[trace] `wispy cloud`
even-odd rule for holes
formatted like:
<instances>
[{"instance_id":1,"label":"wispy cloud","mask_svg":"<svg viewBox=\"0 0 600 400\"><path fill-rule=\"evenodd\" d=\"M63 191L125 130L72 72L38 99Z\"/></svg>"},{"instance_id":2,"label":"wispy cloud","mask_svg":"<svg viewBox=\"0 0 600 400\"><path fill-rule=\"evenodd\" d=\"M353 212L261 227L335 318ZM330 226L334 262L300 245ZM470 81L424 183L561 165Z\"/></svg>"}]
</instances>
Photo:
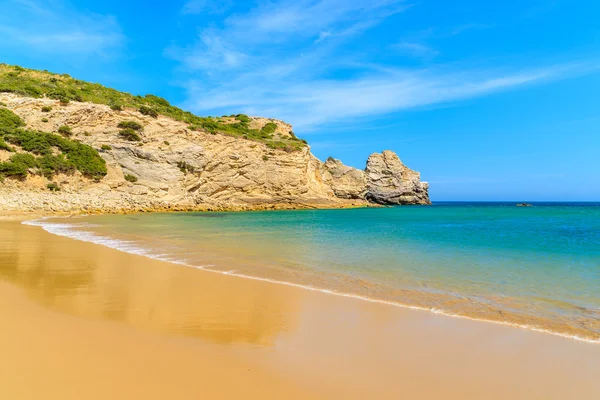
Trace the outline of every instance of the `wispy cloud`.
<instances>
[{"instance_id":1,"label":"wispy cloud","mask_svg":"<svg viewBox=\"0 0 600 400\"><path fill-rule=\"evenodd\" d=\"M181 63L182 84L188 92L188 99L183 106L199 113L215 115L241 111L254 115L265 115L286 120L304 131L329 124L354 121L415 108L441 105L565 77L580 72L590 66L573 64L549 63L499 66L497 62L490 64L458 61L450 64L434 64L419 68L409 68L381 61L381 57L395 51L423 59L433 59L439 51L426 44L426 38L448 38L474 30L488 28L492 25L472 23L428 30L414 40L409 37L399 42L397 37L387 39L392 43L368 40L364 37L388 19L399 18L398 14L411 8L409 3L396 0L378 0L367 3L359 0L280 0L260 4L257 8L227 17L210 28L201 30L196 39L187 45L171 47L165 54Z\"/></svg>"},{"instance_id":2,"label":"wispy cloud","mask_svg":"<svg viewBox=\"0 0 600 400\"><path fill-rule=\"evenodd\" d=\"M251 77L242 75L237 79L213 89L208 88L195 80L190 87L188 107L194 110L212 113L227 110L240 109L255 115L269 115L284 119L303 129L310 129L317 126L338 121L350 121L354 118L374 116L420 107L440 104L482 96L501 91L553 79L557 79L582 70L580 65L572 65L504 72L496 70L478 70L470 69L445 71L441 69L433 70L394 70L375 73L347 80L336 80L316 79L294 83L288 83L276 78L265 76L263 80L256 81Z\"/></svg>"},{"instance_id":3,"label":"wispy cloud","mask_svg":"<svg viewBox=\"0 0 600 400\"><path fill-rule=\"evenodd\" d=\"M87 12L77 11L67 3L59 0L43 2L35 0L7 0L3 3L0 15L0 46L24 50L22 51L45 53L108 56L110 51L124 44L124 37L117 22L113 17Z\"/></svg>"}]
</instances>

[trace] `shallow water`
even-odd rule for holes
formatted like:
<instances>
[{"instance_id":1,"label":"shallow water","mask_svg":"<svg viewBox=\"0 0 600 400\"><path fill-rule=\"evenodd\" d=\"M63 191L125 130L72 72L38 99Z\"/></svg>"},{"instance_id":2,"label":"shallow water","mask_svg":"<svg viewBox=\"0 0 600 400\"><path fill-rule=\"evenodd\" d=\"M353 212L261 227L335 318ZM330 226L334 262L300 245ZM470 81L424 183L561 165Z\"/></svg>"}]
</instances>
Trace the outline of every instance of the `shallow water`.
<instances>
[{"instance_id":1,"label":"shallow water","mask_svg":"<svg viewBox=\"0 0 600 400\"><path fill-rule=\"evenodd\" d=\"M48 231L132 252L200 268L293 284L368 299L424 308L447 314L514 324L591 341L600 340L600 203L536 203L534 207L515 207L515 203L438 203L428 207L402 207L370 209L225 213L186 213L98 216L64 220L46 220L38 222Z\"/></svg>"}]
</instances>

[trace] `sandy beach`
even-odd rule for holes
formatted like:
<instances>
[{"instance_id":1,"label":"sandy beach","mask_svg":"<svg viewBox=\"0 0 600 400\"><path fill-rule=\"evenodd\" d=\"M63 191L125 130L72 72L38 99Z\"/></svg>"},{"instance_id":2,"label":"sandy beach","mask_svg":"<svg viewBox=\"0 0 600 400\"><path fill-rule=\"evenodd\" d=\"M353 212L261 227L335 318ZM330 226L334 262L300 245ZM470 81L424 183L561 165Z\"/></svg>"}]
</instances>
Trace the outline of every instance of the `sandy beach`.
<instances>
[{"instance_id":1,"label":"sandy beach","mask_svg":"<svg viewBox=\"0 0 600 400\"><path fill-rule=\"evenodd\" d=\"M512 327L455 318L332 295L193 269L49 234L38 227L22 225L19 221L0 221L0 351L4 358L0 366L0 399L165 399L231 398L340 399L578 399L600 397L600 346Z\"/></svg>"}]
</instances>

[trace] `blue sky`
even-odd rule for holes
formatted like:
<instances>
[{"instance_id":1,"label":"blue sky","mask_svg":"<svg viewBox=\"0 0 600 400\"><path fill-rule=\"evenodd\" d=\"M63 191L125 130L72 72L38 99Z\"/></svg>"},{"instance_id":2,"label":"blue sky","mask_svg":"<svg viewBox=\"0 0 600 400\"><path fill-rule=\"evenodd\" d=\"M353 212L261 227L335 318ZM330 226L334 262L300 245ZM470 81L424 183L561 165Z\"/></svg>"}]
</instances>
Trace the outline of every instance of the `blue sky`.
<instances>
[{"instance_id":1,"label":"blue sky","mask_svg":"<svg viewBox=\"0 0 600 400\"><path fill-rule=\"evenodd\" d=\"M409 167L419 170L430 184L432 200L600 200L600 2L591 0L508 0L500 2L468 0L443 1L355 0L279 0L267 1L197 0L164 2L130 1L0 0L0 56L2 62L59 72L138 94L154 93L201 115L220 115L240 112L283 119L293 124L295 132L308 140L319 159L333 156L361 169L370 153L387 149L395 150Z\"/></svg>"}]
</instances>

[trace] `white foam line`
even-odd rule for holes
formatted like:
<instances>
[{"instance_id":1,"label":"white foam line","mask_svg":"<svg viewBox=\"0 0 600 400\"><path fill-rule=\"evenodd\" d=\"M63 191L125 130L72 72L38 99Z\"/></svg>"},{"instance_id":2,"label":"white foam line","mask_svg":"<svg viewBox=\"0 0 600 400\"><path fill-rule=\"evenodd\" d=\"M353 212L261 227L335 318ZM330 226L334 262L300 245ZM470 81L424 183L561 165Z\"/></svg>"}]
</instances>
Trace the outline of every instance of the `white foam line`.
<instances>
[{"instance_id":1,"label":"white foam line","mask_svg":"<svg viewBox=\"0 0 600 400\"><path fill-rule=\"evenodd\" d=\"M371 298L366 296L290 282L277 280L269 278L259 277L237 273L233 270L226 271L211 269L214 265L199 266L189 264L182 260L166 257L162 254L155 254L141 247L134 246L129 242L98 235L90 232L72 230L73 228L99 226L85 223L72 224L44 223L45 219L58 217L44 217L36 220L24 221L23 224L41 227L49 233L85 242L89 242L127 253L198 269L223 275L247 279L298 288L306 290L366 301L372 303L382 304L414 310L425 311L444 316L519 328L592 344L600 344L600 339L594 339L552 331L531 325L466 316L439 309L405 304L393 301Z\"/></svg>"}]
</instances>

